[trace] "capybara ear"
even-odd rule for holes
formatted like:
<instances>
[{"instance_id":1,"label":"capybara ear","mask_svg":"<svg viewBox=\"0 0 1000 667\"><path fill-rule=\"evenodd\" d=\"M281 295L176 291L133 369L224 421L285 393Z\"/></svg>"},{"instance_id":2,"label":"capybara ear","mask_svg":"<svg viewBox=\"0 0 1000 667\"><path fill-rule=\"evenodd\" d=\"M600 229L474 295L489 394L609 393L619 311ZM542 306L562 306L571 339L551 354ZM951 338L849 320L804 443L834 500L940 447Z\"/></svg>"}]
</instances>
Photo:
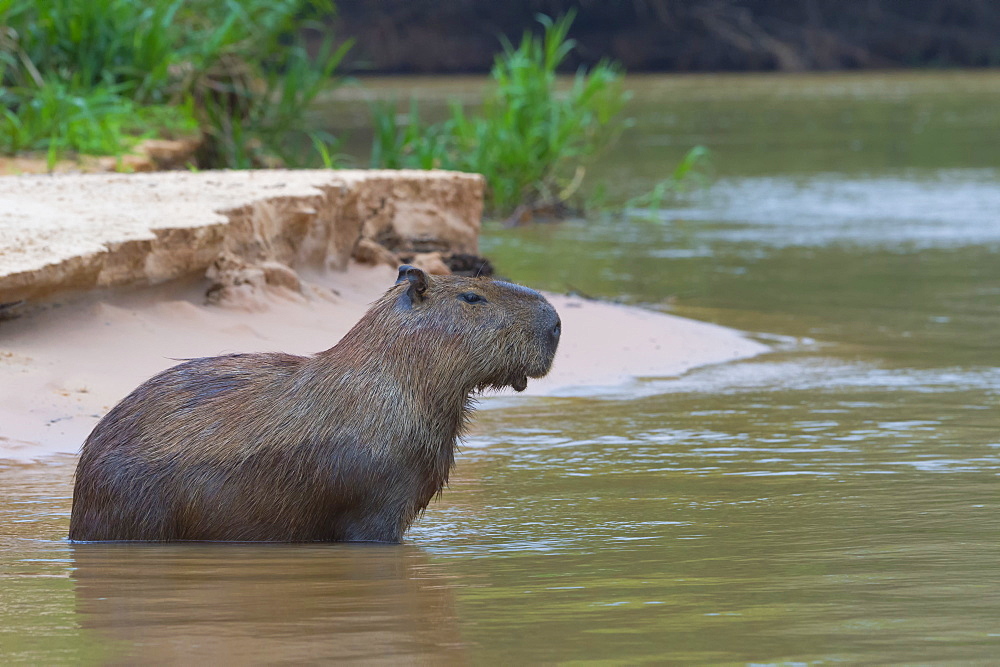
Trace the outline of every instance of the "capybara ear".
<instances>
[{"instance_id":1,"label":"capybara ear","mask_svg":"<svg viewBox=\"0 0 1000 667\"><path fill-rule=\"evenodd\" d=\"M407 280L410 284L407 294L410 299L411 303L417 303L423 301L425 293L427 289L427 275L423 270L409 265L400 266L397 280L395 284L400 284Z\"/></svg>"}]
</instances>

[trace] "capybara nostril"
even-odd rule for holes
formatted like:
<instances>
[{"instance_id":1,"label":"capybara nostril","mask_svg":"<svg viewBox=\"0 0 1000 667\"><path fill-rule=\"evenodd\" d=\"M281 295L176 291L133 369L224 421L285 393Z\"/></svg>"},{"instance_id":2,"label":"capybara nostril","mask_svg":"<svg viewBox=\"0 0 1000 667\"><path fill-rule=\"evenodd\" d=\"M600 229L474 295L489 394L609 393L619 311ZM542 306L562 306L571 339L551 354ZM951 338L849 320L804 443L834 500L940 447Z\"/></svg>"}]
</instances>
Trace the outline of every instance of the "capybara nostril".
<instances>
[{"instance_id":1,"label":"capybara nostril","mask_svg":"<svg viewBox=\"0 0 1000 667\"><path fill-rule=\"evenodd\" d=\"M551 335L555 342L559 342L558 341L561 335L561 321L557 320L556 325L552 328Z\"/></svg>"}]
</instances>

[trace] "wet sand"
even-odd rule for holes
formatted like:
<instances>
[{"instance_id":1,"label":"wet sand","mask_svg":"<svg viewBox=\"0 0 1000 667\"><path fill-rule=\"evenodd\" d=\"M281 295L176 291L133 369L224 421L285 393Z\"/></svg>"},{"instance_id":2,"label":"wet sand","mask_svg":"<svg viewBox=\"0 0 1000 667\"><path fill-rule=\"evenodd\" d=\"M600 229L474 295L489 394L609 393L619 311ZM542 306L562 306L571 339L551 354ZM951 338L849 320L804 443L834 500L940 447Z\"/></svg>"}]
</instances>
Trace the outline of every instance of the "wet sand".
<instances>
[{"instance_id":1,"label":"wet sand","mask_svg":"<svg viewBox=\"0 0 1000 667\"><path fill-rule=\"evenodd\" d=\"M145 379L182 359L239 352L279 351L307 355L331 347L364 313L368 305L393 283L396 274L391 268L353 265L347 270L309 277L308 297L275 287L235 304L205 305L205 281L172 282L158 287L91 293L63 305L0 323L0 459L31 460L55 454L74 453L103 414ZM619 386L641 376L663 377L679 375L697 366L730 361L763 353L767 347L729 329L635 308L552 294L550 298L563 320L563 337L552 372L544 379L530 381L524 396L593 394L608 386Z\"/></svg>"}]
</instances>

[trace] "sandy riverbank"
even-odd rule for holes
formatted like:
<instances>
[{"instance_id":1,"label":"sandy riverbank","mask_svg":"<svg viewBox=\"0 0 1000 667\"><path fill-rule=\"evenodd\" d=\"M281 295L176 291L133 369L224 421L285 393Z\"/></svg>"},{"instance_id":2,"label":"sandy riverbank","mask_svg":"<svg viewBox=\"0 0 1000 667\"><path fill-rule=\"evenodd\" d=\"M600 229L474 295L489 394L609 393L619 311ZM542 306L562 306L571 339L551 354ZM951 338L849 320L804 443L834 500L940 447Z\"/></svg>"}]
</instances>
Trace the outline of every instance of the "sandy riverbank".
<instances>
[{"instance_id":1,"label":"sandy riverbank","mask_svg":"<svg viewBox=\"0 0 1000 667\"><path fill-rule=\"evenodd\" d=\"M328 272L311 278L307 297L275 287L252 307L204 305L204 280L171 283L151 288L122 289L89 295L62 306L0 324L0 458L26 460L53 454L75 452L98 419L140 382L180 359L236 352L273 351L308 354L331 347L361 316L369 303L392 284L396 274L388 267L373 268L354 264L346 272ZM544 379L530 381L525 396L592 394L595 387L618 385L636 376L674 376L698 366L743 358L764 352L766 347L732 330L639 309L555 295L551 297L564 322L564 336L552 373Z\"/></svg>"}]
</instances>

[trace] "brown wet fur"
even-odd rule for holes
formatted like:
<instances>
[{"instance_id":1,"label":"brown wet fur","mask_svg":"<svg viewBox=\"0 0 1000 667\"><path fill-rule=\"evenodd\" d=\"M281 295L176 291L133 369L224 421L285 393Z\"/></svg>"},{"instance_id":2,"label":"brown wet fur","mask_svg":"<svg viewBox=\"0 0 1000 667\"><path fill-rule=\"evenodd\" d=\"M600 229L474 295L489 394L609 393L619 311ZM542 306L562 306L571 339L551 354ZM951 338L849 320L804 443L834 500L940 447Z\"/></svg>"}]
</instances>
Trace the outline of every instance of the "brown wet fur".
<instances>
[{"instance_id":1,"label":"brown wet fur","mask_svg":"<svg viewBox=\"0 0 1000 667\"><path fill-rule=\"evenodd\" d=\"M528 378L547 374L559 340L559 317L542 295L524 287L492 279L428 275L413 267L400 267L400 279L333 348L309 357L280 354L239 354L186 361L146 381L105 416L84 443L77 470L69 538L76 540L374 541L395 543L447 481L456 445L471 410L470 396L481 389L510 386L523 391ZM485 299L468 303L470 293Z\"/></svg>"}]
</instances>

